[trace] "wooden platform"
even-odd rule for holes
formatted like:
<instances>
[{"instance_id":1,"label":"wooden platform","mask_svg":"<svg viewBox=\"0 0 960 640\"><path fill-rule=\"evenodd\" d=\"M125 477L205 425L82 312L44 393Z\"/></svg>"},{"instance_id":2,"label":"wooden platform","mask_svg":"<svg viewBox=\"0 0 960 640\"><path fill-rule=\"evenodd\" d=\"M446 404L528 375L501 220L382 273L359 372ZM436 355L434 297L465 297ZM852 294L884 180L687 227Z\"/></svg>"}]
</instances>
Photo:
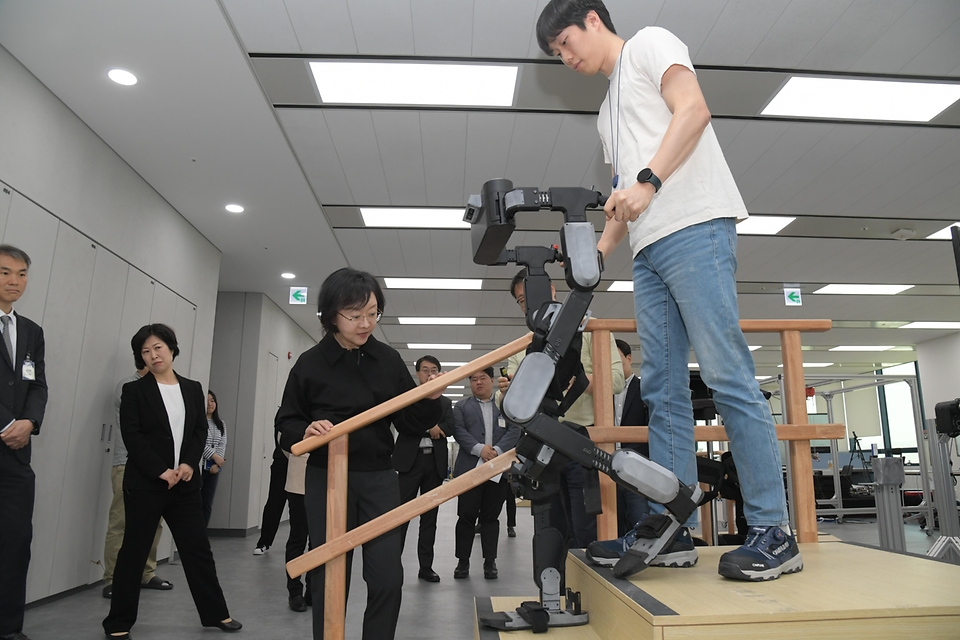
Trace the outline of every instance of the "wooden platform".
<instances>
[{"instance_id":1,"label":"wooden platform","mask_svg":"<svg viewBox=\"0 0 960 640\"><path fill-rule=\"evenodd\" d=\"M583 608L590 613L590 626L565 629L550 629L546 637L609 640L763 639L856 638L891 640L905 638L960 639L960 566L911 555L892 553L852 544L830 542L801 545L805 566L802 572L769 582L755 583L726 580L717 574L718 557L731 547L698 547L699 563L690 569L649 568L628 580L614 579L611 570L591 565L580 550L570 552L567 561L567 585L582 594ZM522 600L537 599L529 597L477 599L477 610L513 610ZM475 637L479 640L534 638L532 632L497 632L486 628Z\"/></svg>"}]
</instances>

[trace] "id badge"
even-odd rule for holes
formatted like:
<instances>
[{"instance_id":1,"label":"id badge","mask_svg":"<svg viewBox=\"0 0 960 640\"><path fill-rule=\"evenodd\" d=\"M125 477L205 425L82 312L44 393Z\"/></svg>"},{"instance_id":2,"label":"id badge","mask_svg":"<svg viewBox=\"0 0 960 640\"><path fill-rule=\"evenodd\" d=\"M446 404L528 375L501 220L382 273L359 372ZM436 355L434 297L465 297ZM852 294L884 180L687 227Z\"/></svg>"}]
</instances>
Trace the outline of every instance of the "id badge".
<instances>
[{"instance_id":1,"label":"id badge","mask_svg":"<svg viewBox=\"0 0 960 640\"><path fill-rule=\"evenodd\" d=\"M29 359L25 359L22 366L22 380L27 381L35 381L35 365L33 361Z\"/></svg>"}]
</instances>

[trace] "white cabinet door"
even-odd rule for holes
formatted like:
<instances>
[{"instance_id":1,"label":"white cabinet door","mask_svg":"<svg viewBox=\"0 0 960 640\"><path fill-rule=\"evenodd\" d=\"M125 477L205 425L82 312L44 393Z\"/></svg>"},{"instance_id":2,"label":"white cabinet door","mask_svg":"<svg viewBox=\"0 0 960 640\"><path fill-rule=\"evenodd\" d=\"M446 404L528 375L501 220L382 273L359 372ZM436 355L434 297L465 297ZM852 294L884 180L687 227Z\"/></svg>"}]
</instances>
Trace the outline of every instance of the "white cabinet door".
<instances>
[{"instance_id":1,"label":"white cabinet door","mask_svg":"<svg viewBox=\"0 0 960 640\"><path fill-rule=\"evenodd\" d=\"M162 323L172 327L177 335L179 343L179 328L175 326L176 322L177 299L180 297L174 292L160 283L153 281L153 300L150 317L150 323Z\"/></svg>"},{"instance_id":2,"label":"white cabinet door","mask_svg":"<svg viewBox=\"0 0 960 640\"><path fill-rule=\"evenodd\" d=\"M176 332L180 354L175 361L175 371L187 377L191 377L192 352L196 315L196 306L178 295L176 299L175 316L173 326ZM204 385L206 381L201 381Z\"/></svg>"},{"instance_id":3,"label":"white cabinet door","mask_svg":"<svg viewBox=\"0 0 960 640\"><path fill-rule=\"evenodd\" d=\"M9 186L1 182L0 183L0 237L3 237L11 203L13 190Z\"/></svg>"},{"instance_id":4,"label":"white cabinet door","mask_svg":"<svg viewBox=\"0 0 960 640\"><path fill-rule=\"evenodd\" d=\"M15 307L19 313L39 323L43 317L45 305L48 299L47 292L59 224L59 220L15 191L11 197L10 209L3 235L4 243L13 245L25 251L31 259L27 289Z\"/></svg>"},{"instance_id":5,"label":"white cabinet door","mask_svg":"<svg viewBox=\"0 0 960 640\"><path fill-rule=\"evenodd\" d=\"M28 602L85 583L72 571L70 579L57 563L69 561L56 553L59 535L83 535L74 518L83 505L73 497L65 495L65 487L72 487L76 479L68 471L72 447L86 435L80 425L72 425L72 419L78 381L81 375L80 364L88 305L97 251L89 239L65 224L61 223L54 234L56 239L43 317L36 320L43 326L46 345L45 362L49 395L40 436L34 438L32 464L37 479L33 529L33 547L36 551L32 557L28 582ZM80 556L87 558L88 542ZM86 464L97 464L92 459Z\"/></svg>"}]
</instances>

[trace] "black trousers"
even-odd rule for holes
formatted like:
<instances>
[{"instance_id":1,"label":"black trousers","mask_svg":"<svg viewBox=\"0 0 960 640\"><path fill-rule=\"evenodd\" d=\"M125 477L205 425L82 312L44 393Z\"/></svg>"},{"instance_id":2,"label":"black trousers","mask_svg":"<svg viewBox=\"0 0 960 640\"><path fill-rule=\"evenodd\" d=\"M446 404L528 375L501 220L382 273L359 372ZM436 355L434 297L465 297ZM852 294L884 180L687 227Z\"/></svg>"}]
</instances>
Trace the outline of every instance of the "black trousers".
<instances>
[{"instance_id":1,"label":"black trousers","mask_svg":"<svg viewBox=\"0 0 960 640\"><path fill-rule=\"evenodd\" d=\"M211 626L230 616L217 575L202 513L201 493L199 487L186 489L177 485L166 491L124 491L125 527L123 543L118 554L114 576L110 612L103 622L103 628L107 634L129 631L137 620L141 578L159 520L163 517L176 543L186 579L203 626Z\"/></svg>"},{"instance_id":2,"label":"black trousers","mask_svg":"<svg viewBox=\"0 0 960 640\"><path fill-rule=\"evenodd\" d=\"M416 498L418 494L423 494L441 486L443 480L437 471L434 454L432 450L425 453L421 451L410 471L398 473L401 503L406 503ZM434 549L437 527L437 521L439 508L423 513L419 518L419 536L417 549L420 569L431 569L434 559ZM401 525L401 549L404 546L409 522Z\"/></svg>"},{"instance_id":3,"label":"black trousers","mask_svg":"<svg viewBox=\"0 0 960 640\"><path fill-rule=\"evenodd\" d=\"M455 529L455 556L461 560L470 560L476 528L476 524L479 518L482 555L485 560L494 560L497 556L499 529L499 515L504 503L506 493L501 483L496 483L488 481L460 495L458 501L458 519Z\"/></svg>"},{"instance_id":4,"label":"black trousers","mask_svg":"<svg viewBox=\"0 0 960 640\"><path fill-rule=\"evenodd\" d=\"M35 490L35 476L30 466L21 462L7 446L0 444L0 636L22 631L23 626L27 576L30 558L30 546L32 538L32 520Z\"/></svg>"},{"instance_id":5,"label":"black trousers","mask_svg":"<svg viewBox=\"0 0 960 640\"><path fill-rule=\"evenodd\" d=\"M201 474L202 483L201 487L202 505L202 509L205 525L209 525L216 488L220 473L213 474L208 471L204 470Z\"/></svg>"},{"instance_id":6,"label":"black trousers","mask_svg":"<svg viewBox=\"0 0 960 640\"><path fill-rule=\"evenodd\" d=\"M289 562L303 554L307 548L308 536L307 516L304 504L304 495L288 493L287 497L289 504L289 533L285 549L285 562ZM285 571L287 581L287 588L290 597L303 595L303 584L299 576L292 579Z\"/></svg>"},{"instance_id":7,"label":"black trousers","mask_svg":"<svg viewBox=\"0 0 960 640\"><path fill-rule=\"evenodd\" d=\"M509 480L509 475L507 479L503 484L505 492L505 503L506 523L507 527L516 527L516 516L517 510L516 501L516 497L513 492Z\"/></svg>"},{"instance_id":8,"label":"black trousers","mask_svg":"<svg viewBox=\"0 0 960 640\"><path fill-rule=\"evenodd\" d=\"M562 532L570 547L575 548L584 548L597 539L597 530L596 517L587 516L584 500L585 470L580 464L574 461L568 461L560 472L560 492L554 498L550 514L550 525Z\"/></svg>"},{"instance_id":9,"label":"black trousers","mask_svg":"<svg viewBox=\"0 0 960 640\"><path fill-rule=\"evenodd\" d=\"M362 545L363 568L362 576L367 586L367 601L363 621L362 640L390 640L394 639L400 609L403 578L400 529L397 528ZM347 528L352 529L400 506L399 485L396 472L391 469L380 471L348 471ZM326 540L327 469L307 464L304 502L306 509L311 548L320 547ZM313 640L323 640L325 569L321 567L311 572L309 578L313 602ZM346 591L348 595L353 553L347 553L347 580Z\"/></svg>"},{"instance_id":10,"label":"black trousers","mask_svg":"<svg viewBox=\"0 0 960 640\"><path fill-rule=\"evenodd\" d=\"M270 468L270 478L267 501L264 505L261 524L261 531L257 546L272 546L276 535L288 496L285 488L288 465L286 457L282 456L275 456Z\"/></svg>"}]
</instances>

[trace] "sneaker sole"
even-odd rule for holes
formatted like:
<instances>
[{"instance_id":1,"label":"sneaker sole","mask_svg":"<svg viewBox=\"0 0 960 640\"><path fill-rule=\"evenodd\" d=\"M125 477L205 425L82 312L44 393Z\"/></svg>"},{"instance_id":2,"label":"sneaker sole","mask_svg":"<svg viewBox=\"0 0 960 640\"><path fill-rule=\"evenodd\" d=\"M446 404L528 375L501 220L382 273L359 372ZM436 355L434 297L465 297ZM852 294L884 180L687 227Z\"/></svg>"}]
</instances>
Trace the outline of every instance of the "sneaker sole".
<instances>
[{"instance_id":1,"label":"sneaker sole","mask_svg":"<svg viewBox=\"0 0 960 640\"><path fill-rule=\"evenodd\" d=\"M593 564L606 567L612 567L617 564L620 558L608 558L595 556L591 554L589 550L585 551L587 557Z\"/></svg>"},{"instance_id":2,"label":"sneaker sole","mask_svg":"<svg viewBox=\"0 0 960 640\"><path fill-rule=\"evenodd\" d=\"M698 556L696 550L684 551L667 554L661 554L655 557L649 566L673 568L687 568L692 567L697 564Z\"/></svg>"},{"instance_id":3,"label":"sneaker sole","mask_svg":"<svg viewBox=\"0 0 960 640\"><path fill-rule=\"evenodd\" d=\"M785 574L790 574L800 572L803 568L802 556L798 555L777 567L762 571L743 571L736 563L720 562L718 569L718 573L722 576L731 579L746 581L767 581L774 580Z\"/></svg>"}]
</instances>

